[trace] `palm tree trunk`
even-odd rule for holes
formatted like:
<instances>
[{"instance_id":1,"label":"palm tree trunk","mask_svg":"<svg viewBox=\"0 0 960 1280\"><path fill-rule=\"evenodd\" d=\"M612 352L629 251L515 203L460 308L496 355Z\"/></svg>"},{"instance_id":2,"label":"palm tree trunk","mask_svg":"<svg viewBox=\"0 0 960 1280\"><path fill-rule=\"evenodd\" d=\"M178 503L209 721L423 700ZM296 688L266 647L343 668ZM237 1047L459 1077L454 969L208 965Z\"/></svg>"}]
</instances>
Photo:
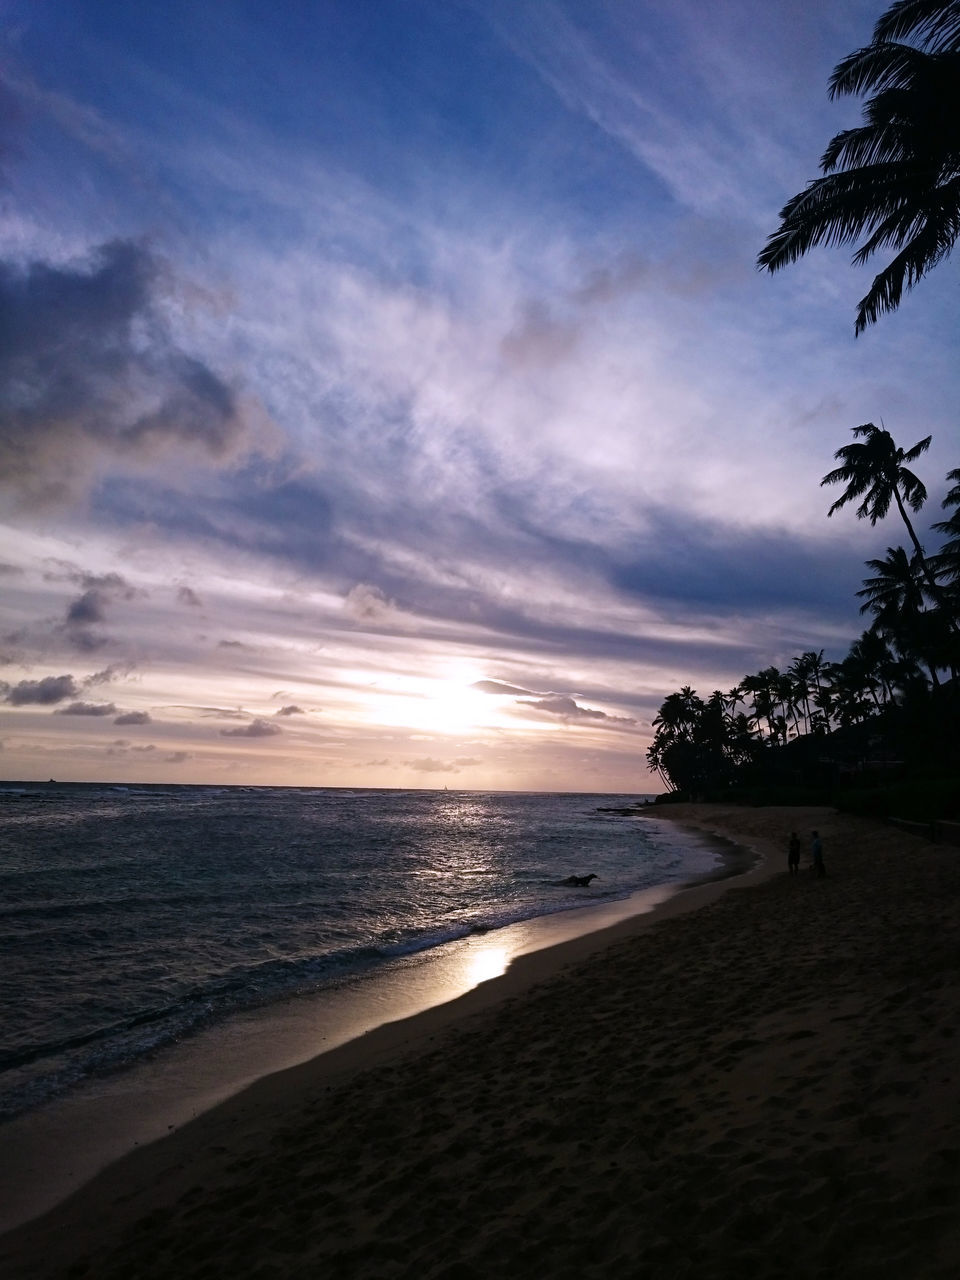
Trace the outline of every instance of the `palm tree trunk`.
<instances>
[{"instance_id":1,"label":"palm tree trunk","mask_svg":"<svg viewBox=\"0 0 960 1280\"><path fill-rule=\"evenodd\" d=\"M960 629L946 598L940 587L935 580L901 498L898 486L894 484L893 493L898 509L915 549L922 572L934 600L942 610L951 629L956 632Z\"/></svg>"}]
</instances>

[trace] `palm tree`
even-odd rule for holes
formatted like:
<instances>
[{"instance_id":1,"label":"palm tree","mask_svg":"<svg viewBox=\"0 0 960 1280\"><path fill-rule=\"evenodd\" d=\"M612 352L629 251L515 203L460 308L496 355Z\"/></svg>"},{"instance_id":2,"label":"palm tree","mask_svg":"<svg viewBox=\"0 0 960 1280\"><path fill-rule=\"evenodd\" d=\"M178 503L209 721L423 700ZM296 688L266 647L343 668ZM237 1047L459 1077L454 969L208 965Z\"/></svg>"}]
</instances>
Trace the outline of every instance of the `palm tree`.
<instances>
[{"instance_id":1,"label":"palm tree","mask_svg":"<svg viewBox=\"0 0 960 1280\"><path fill-rule=\"evenodd\" d=\"M894 628L901 619L914 617L923 611L925 603L919 562L915 553L911 558L902 547L888 547L885 559L872 559L865 562L874 572L874 576L865 578L863 588L855 593L866 602L859 608L861 613L871 611L882 625Z\"/></svg>"},{"instance_id":2,"label":"palm tree","mask_svg":"<svg viewBox=\"0 0 960 1280\"><path fill-rule=\"evenodd\" d=\"M871 701L876 707L876 679L862 660L860 655L851 645L851 650L842 661L831 665L831 685L832 713L842 727L863 722L872 714Z\"/></svg>"},{"instance_id":3,"label":"palm tree","mask_svg":"<svg viewBox=\"0 0 960 1280\"><path fill-rule=\"evenodd\" d=\"M937 570L950 582L955 586L960 584L960 467L948 472L947 479L954 482L941 504L945 508L952 506L956 508L952 515L946 520L934 523L932 527L939 532L945 534L947 539L935 558Z\"/></svg>"},{"instance_id":4,"label":"palm tree","mask_svg":"<svg viewBox=\"0 0 960 1280\"><path fill-rule=\"evenodd\" d=\"M860 613L871 612L875 620L870 630L880 632L892 642L901 658L915 664L920 659L926 664L933 686L940 686L937 667L950 667L954 673L957 664L952 632L947 618L940 609L927 609L921 569L916 555L909 556L903 548L887 548L886 558L866 561L867 567L874 571L874 575L864 579L863 588L856 593L864 602L860 608Z\"/></svg>"},{"instance_id":5,"label":"palm tree","mask_svg":"<svg viewBox=\"0 0 960 1280\"><path fill-rule=\"evenodd\" d=\"M885 312L895 310L903 295L950 252L960 232L960 28L956 0L898 0L876 23L871 43L839 62L829 82L830 98L873 93L864 106L864 124L835 135L821 158L822 177L812 181L780 210L781 223L758 257L758 265L772 273L802 256L814 245L860 244L852 261L861 266L881 248L899 250L858 305L855 330L858 334Z\"/></svg>"},{"instance_id":6,"label":"palm tree","mask_svg":"<svg viewBox=\"0 0 960 1280\"><path fill-rule=\"evenodd\" d=\"M859 664L863 674L865 687L879 710L893 700L893 685L897 676L898 665L885 636L878 629L867 629L851 646L848 660ZM881 696L877 698L877 688Z\"/></svg>"},{"instance_id":7,"label":"palm tree","mask_svg":"<svg viewBox=\"0 0 960 1280\"><path fill-rule=\"evenodd\" d=\"M818 689L823 668L823 649L818 652L808 650L795 658L788 669L788 674L793 684L793 697L794 703L803 716L805 731L809 732L811 728L811 696Z\"/></svg>"},{"instance_id":8,"label":"palm tree","mask_svg":"<svg viewBox=\"0 0 960 1280\"><path fill-rule=\"evenodd\" d=\"M888 513L891 501L895 502L934 593L936 588L923 555L923 550L906 511L905 502L915 513L920 510L927 496L926 488L916 475L903 464L914 461L929 448L931 435L919 441L908 451L898 448L889 432L869 422L852 429L853 436L865 438L864 444L855 443L843 446L835 452L834 458L843 464L828 473L821 480L821 486L844 482L846 487L843 493L829 508L828 517L855 498L863 498L856 514L858 518L868 518L873 526Z\"/></svg>"}]
</instances>

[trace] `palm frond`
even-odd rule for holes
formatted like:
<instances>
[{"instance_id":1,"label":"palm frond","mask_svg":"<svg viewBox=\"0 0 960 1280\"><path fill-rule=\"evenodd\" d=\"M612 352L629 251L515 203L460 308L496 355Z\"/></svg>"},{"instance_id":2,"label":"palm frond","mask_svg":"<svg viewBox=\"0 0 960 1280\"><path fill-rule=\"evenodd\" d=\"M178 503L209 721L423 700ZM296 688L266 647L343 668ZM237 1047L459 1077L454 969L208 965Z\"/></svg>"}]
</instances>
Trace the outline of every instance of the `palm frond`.
<instances>
[{"instance_id":1,"label":"palm frond","mask_svg":"<svg viewBox=\"0 0 960 1280\"><path fill-rule=\"evenodd\" d=\"M902 208L890 213L873 231L856 252L852 260L855 265L863 265L880 247L895 246L914 247L922 267L917 279L949 252L955 239L954 228L960 228L960 210L944 210L939 200L911 208Z\"/></svg>"},{"instance_id":2,"label":"palm frond","mask_svg":"<svg viewBox=\"0 0 960 1280\"><path fill-rule=\"evenodd\" d=\"M914 461L924 453L930 446L932 439L932 435L929 435L919 441L907 451L902 453L902 460L908 462Z\"/></svg>"},{"instance_id":3,"label":"palm frond","mask_svg":"<svg viewBox=\"0 0 960 1280\"><path fill-rule=\"evenodd\" d=\"M817 246L857 245L854 265L862 265L881 249L893 249L897 255L877 277L857 308L856 333L899 304L904 293L949 254L960 232L960 0L899 0L877 21L872 42L839 62L828 84L831 98L849 94L872 94L864 104L862 125L836 133L821 157L821 174L782 207L779 226L758 254L758 267L773 273Z\"/></svg>"},{"instance_id":4,"label":"palm frond","mask_svg":"<svg viewBox=\"0 0 960 1280\"><path fill-rule=\"evenodd\" d=\"M955 482L949 490L943 500L941 505L945 508L949 506L960 506L960 467L947 472L946 480ZM952 518L953 519L960 517L960 512L956 512Z\"/></svg>"},{"instance_id":5,"label":"palm frond","mask_svg":"<svg viewBox=\"0 0 960 1280\"><path fill-rule=\"evenodd\" d=\"M956 48L960 43L960 3L956 0L897 0L877 21L874 28L874 41L899 41L909 36L916 38L923 47L933 49Z\"/></svg>"},{"instance_id":6,"label":"palm frond","mask_svg":"<svg viewBox=\"0 0 960 1280\"><path fill-rule=\"evenodd\" d=\"M831 99L847 95L859 95L868 91L879 91L911 84L922 69L931 55L909 45L891 42L881 42L866 46L845 57L835 68L828 83L828 92Z\"/></svg>"},{"instance_id":7,"label":"palm frond","mask_svg":"<svg viewBox=\"0 0 960 1280\"><path fill-rule=\"evenodd\" d=\"M926 501L927 493L925 486L916 475L905 468L901 468L899 474L899 482L902 493L904 499L914 512L918 512Z\"/></svg>"},{"instance_id":8,"label":"palm frond","mask_svg":"<svg viewBox=\"0 0 960 1280\"><path fill-rule=\"evenodd\" d=\"M876 244L899 244L898 235L916 234L930 218L931 193L918 182L916 173L881 164L833 174L811 181L804 191L793 197L780 212L781 222L757 257L758 268L773 272L801 257L813 246L835 246L857 241L863 234L882 232ZM954 228L960 227L960 179L939 188L935 194L938 210L936 237L930 242L938 247L942 240L948 247L955 238Z\"/></svg>"},{"instance_id":9,"label":"palm frond","mask_svg":"<svg viewBox=\"0 0 960 1280\"><path fill-rule=\"evenodd\" d=\"M885 120L878 123L861 126L842 131L833 138L821 157L821 169L826 175L838 169L846 170L859 169L881 164L887 165L900 163L908 153L901 124Z\"/></svg>"},{"instance_id":10,"label":"palm frond","mask_svg":"<svg viewBox=\"0 0 960 1280\"><path fill-rule=\"evenodd\" d=\"M943 246L938 227L928 227L911 241L874 280L868 293L858 304L854 333L858 335L882 314L897 309L904 291L912 289L928 270L950 252L953 241ZM864 253L863 249L856 254L857 259Z\"/></svg>"}]
</instances>

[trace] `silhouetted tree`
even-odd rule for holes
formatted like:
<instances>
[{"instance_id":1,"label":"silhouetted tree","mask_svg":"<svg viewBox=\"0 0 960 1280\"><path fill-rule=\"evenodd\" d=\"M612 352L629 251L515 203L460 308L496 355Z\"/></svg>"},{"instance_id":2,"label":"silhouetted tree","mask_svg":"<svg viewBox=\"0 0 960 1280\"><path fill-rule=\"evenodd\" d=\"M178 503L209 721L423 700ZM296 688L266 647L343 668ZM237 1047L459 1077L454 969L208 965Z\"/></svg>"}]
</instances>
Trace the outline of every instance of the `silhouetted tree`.
<instances>
[{"instance_id":1,"label":"silhouetted tree","mask_svg":"<svg viewBox=\"0 0 960 1280\"><path fill-rule=\"evenodd\" d=\"M935 522L932 527L946 536L946 541L941 547L935 559L935 571L955 587L960 586L960 467L948 472L947 479L954 482L941 504L945 508L952 506L956 508L953 513L947 520Z\"/></svg>"},{"instance_id":2,"label":"silhouetted tree","mask_svg":"<svg viewBox=\"0 0 960 1280\"><path fill-rule=\"evenodd\" d=\"M882 249L898 250L857 306L856 334L885 312L896 309L904 293L949 254L960 232L960 17L956 0L899 0L876 23L871 42L837 64L829 83L830 98L872 93L864 108L864 124L836 134L821 158L822 177L814 180L781 209L781 222L758 257L758 265L772 273L802 256L814 245L860 244L852 261L861 266Z\"/></svg>"},{"instance_id":3,"label":"silhouetted tree","mask_svg":"<svg viewBox=\"0 0 960 1280\"><path fill-rule=\"evenodd\" d=\"M922 660L927 664L933 685L939 685L935 656L931 648L934 638L927 613L922 572L916 553L910 557L902 547L888 548L885 559L873 559L865 562L875 575L864 579L864 587L855 594L864 600L860 613L871 612L875 619L873 628L888 637L902 657Z\"/></svg>"}]
</instances>

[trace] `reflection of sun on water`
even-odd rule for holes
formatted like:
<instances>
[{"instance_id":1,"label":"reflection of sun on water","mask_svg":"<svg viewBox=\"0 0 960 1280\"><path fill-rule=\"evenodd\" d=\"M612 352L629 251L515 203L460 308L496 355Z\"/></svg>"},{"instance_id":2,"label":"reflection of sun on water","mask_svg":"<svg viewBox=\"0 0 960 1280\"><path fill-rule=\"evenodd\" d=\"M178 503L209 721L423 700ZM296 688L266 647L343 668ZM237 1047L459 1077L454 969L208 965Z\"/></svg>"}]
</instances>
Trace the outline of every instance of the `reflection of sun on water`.
<instances>
[{"instance_id":1,"label":"reflection of sun on water","mask_svg":"<svg viewBox=\"0 0 960 1280\"><path fill-rule=\"evenodd\" d=\"M476 986L482 982L500 976L507 971L508 959L507 949L501 947L483 947L470 955L467 975L472 985Z\"/></svg>"}]
</instances>

